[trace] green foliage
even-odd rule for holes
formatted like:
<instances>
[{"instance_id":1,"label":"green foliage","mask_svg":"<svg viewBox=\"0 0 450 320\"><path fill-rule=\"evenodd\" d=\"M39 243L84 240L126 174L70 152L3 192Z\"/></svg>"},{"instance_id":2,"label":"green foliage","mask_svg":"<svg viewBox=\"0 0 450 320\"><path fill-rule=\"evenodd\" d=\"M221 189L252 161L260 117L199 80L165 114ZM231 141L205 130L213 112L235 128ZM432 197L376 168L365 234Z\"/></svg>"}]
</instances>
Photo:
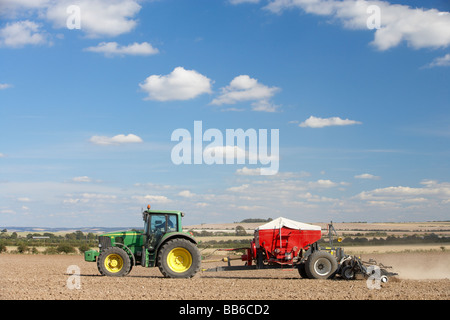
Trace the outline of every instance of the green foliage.
<instances>
[{"instance_id":1,"label":"green foliage","mask_svg":"<svg viewBox=\"0 0 450 320\"><path fill-rule=\"evenodd\" d=\"M24 242L20 242L17 247L17 252L22 254L28 252L29 250L29 248Z\"/></svg>"},{"instance_id":2,"label":"green foliage","mask_svg":"<svg viewBox=\"0 0 450 320\"><path fill-rule=\"evenodd\" d=\"M38 233L30 233L25 236L20 236L15 232L8 234L5 228L0 234L0 241L2 245L0 248L0 252L6 252L6 246L15 246L18 248L13 252L20 253L30 253L37 254L41 252L35 247L45 247L44 254L75 253L77 252L76 248L80 248L80 252L84 252L84 249L98 246L97 235L90 233L86 234L80 231L73 232L66 235L62 235L48 232L42 234Z\"/></svg>"},{"instance_id":3,"label":"green foliage","mask_svg":"<svg viewBox=\"0 0 450 320\"><path fill-rule=\"evenodd\" d=\"M214 234L213 232L209 232L205 230L202 230L200 233L196 232L194 233L194 237L195 235L196 234L201 237L209 236L213 236Z\"/></svg>"},{"instance_id":4,"label":"green foliage","mask_svg":"<svg viewBox=\"0 0 450 320\"><path fill-rule=\"evenodd\" d=\"M63 243L59 245L56 250L57 250L58 253L66 253L64 254L75 253L76 251L76 249L72 246L71 245L66 243Z\"/></svg>"},{"instance_id":5,"label":"green foliage","mask_svg":"<svg viewBox=\"0 0 450 320\"><path fill-rule=\"evenodd\" d=\"M269 222L273 220L272 218L265 219L259 218L247 218L249 219L245 219L240 222L241 223L260 223Z\"/></svg>"},{"instance_id":6,"label":"green foliage","mask_svg":"<svg viewBox=\"0 0 450 320\"><path fill-rule=\"evenodd\" d=\"M58 250L54 247L47 247L44 252L44 254L59 254Z\"/></svg>"},{"instance_id":7,"label":"green foliage","mask_svg":"<svg viewBox=\"0 0 450 320\"><path fill-rule=\"evenodd\" d=\"M198 245L199 248L239 248L248 247L250 242L250 240L246 239L243 239L239 240L217 240L205 241L207 242L200 241Z\"/></svg>"},{"instance_id":8,"label":"green foliage","mask_svg":"<svg viewBox=\"0 0 450 320\"><path fill-rule=\"evenodd\" d=\"M235 228L236 232L236 236L246 236L247 234L247 233L244 227L243 227L239 225L240 226L238 226Z\"/></svg>"},{"instance_id":9,"label":"green foliage","mask_svg":"<svg viewBox=\"0 0 450 320\"><path fill-rule=\"evenodd\" d=\"M80 253L82 253L86 251L90 250L90 246L86 243L81 244L78 248Z\"/></svg>"}]
</instances>

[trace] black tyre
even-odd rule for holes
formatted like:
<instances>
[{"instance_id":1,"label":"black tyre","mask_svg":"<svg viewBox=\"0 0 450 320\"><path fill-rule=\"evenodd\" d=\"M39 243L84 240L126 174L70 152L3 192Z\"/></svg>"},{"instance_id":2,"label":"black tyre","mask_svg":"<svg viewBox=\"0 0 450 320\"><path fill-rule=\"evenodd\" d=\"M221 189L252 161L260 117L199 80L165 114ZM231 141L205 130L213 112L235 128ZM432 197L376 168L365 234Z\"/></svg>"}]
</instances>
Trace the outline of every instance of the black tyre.
<instances>
[{"instance_id":1,"label":"black tyre","mask_svg":"<svg viewBox=\"0 0 450 320\"><path fill-rule=\"evenodd\" d=\"M298 271L300 276L305 279L309 278L306 272L305 262L303 262L298 265Z\"/></svg>"},{"instance_id":2,"label":"black tyre","mask_svg":"<svg viewBox=\"0 0 450 320\"><path fill-rule=\"evenodd\" d=\"M196 245L187 239L179 238L177 239L170 240L161 246L157 259L157 265L164 277L173 278L191 278L200 270L201 260L201 255Z\"/></svg>"},{"instance_id":3,"label":"black tyre","mask_svg":"<svg viewBox=\"0 0 450 320\"><path fill-rule=\"evenodd\" d=\"M128 271L125 275L128 275L131 271L133 268L133 263L130 263L130 267Z\"/></svg>"},{"instance_id":4,"label":"black tyre","mask_svg":"<svg viewBox=\"0 0 450 320\"><path fill-rule=\"evenodd\" d=\"M256 257L256 268L258 269L262 269L264 266L264 255L262 251L260 249L258 252L257 250Z\"/></svg>"},{"instance_id":5,"label":"black tyre","mask_svg":"<svg viewBox=\"0 0 450 320\"><path fill-rule=\"evenodd\" d=\"M312 254L308 258L305 265L305 270L308 278L313 279L326 279L330 278L334 275L336 271L338 266L337 261L329 252L323 251L317 251Z\"/></svg>"},{"instance_id":6,"label":"black tyre","mask_svg":"<svg viewBox=\"0 0 450 320\"><path fill-rule=\"evenodd\" d=\"M355 272L354 272L352 267L349 265L350 266L346 266L342 269L341 274L342 278L346 280L353 280L355 277Z\"/></svg>"},{"instance_id":7,"label":"black tyre","mask_svg":"<svg viewBox=\"0 0 450 320\"><path fill-rule=\"evenodd\" d=\"M103 275L119 277L127 275L131 269L131 262L130 258L126 252L122 249L118 247L112 247L102 250L97 260L97 264L99 272Z\"/></svg>"}]
</instances>

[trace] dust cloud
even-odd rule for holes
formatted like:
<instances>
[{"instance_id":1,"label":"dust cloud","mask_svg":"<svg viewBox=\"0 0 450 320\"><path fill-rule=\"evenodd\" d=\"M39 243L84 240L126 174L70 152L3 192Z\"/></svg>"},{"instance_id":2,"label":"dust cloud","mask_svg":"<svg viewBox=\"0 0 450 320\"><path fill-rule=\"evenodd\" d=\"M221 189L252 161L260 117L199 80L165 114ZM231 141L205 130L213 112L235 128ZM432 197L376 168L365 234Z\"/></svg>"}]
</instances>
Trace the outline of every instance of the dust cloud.
<instances>
[{"instance_id":1,"label":"dust cloud","mask_svg":"<svg viewBox=\"0 0 450 320\"><path fill-rule=\"evenodd\" d=\"M445 252L395 253L366 255L364 260L370 258L374 258L379 263L381 263L387 266L392 266L392 269L387 269L400 274L396 277L400 279L423 280L450 279L450 252L446 251Z\"/></svg>"}]
</instances>

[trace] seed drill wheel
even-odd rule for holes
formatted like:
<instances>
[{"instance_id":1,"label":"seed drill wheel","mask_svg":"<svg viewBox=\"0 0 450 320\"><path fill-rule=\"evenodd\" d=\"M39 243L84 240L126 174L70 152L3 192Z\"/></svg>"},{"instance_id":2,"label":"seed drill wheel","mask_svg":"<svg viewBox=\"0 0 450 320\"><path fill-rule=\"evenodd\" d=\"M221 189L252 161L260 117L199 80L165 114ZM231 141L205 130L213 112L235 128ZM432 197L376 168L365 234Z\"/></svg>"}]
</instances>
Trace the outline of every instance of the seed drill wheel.
<instances>
[{"instance_id":1,"label":"seed drill wheel","mask_svg":"<svg viewBox=\"0 0 450 320\"><path fill-rule=\"evenodd\" d=\"M353 280L355 277L355 272L354 272L352 267L350 266L346 266L342 269L341 274L341 276L346 280Z\"/></svg>"},{"instance_id":2,"label":"seed drill wheel","mask_svg":"<svg viewBox=\"0 0 450 320\"><path fill-rule=\"evenodd\" d=\"M309 279L326 279L330 278L334 275L336 271L338 266L337 261L329 252L323 251L316 251L309 256L305 264L305 271Z\"/></svg>"},{"instance_id":3,"label":"seed drill wheel","mask_svg":"<svg viewBox=\"0 0 450 320\"><path fill-rule=\"evenodd\" d=\"M158 255L157 265L163 275L170 278L191 278L200 270L201 258L200 253L196 245L188 240L180 238L177 239L170 240L162 246Z\"/></svg>"},{"instance_id":4,"label":"seed drill wheel","mask_svg":"<svg viewBox=\"0 0 450 320\"><path fill-rule=\"evenodd\" d=\"M131 268L131 263L130 258L126 252L122 249L117 247L111 247L101 251L100 255L97 260L97 264L99 272L103 275L110 276L114 276L118 277L127 275Z\"/></svg>"},{"instance_id":5,"label":"seed drill wheel","mask_svg":"<svg viewBox=\"0 0 450 320\"><path fill-rule=\"evenodd\" d=\"M306 271L305 262L303 262L298 265L298 270L299 274L301 277L302 278L306 279L308 278L308 274L307 276Z\"/></svg>"}]
</instances>

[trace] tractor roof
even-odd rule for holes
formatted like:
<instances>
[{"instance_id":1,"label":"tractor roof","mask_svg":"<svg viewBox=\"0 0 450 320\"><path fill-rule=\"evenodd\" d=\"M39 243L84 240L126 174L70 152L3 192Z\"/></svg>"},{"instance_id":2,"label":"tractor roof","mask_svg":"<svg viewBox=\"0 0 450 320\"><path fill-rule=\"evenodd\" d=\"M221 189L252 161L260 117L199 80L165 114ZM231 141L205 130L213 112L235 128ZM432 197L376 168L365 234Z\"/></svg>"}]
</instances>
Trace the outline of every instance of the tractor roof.
<instances>
[{"instance_id":1,"label":"tractor roof","mask_svg":"<svg viewBox=\"0 0 450 320\"><path fill-rule=\"evenodd\" d=\"M179 214L183 213L181 211L165 210L145 210L144 212L152 214L162 213L163 214Z\"/></svg>"}]
</instances>

